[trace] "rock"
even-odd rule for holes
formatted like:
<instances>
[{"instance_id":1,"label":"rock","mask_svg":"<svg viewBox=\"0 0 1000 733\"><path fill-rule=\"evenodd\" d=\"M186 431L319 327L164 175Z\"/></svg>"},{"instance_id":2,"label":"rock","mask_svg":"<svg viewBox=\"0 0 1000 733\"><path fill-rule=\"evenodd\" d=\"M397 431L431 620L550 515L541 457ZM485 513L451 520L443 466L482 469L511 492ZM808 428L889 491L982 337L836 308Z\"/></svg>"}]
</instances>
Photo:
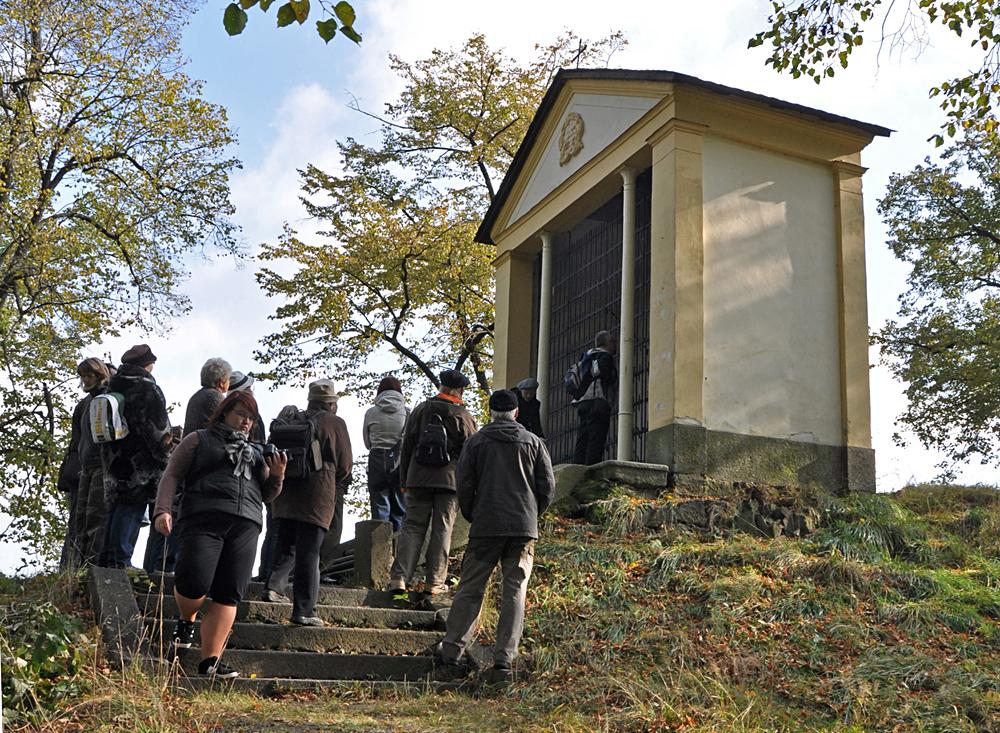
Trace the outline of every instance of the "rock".
<instances>
[{"instance_id":1,"label":"rock","mask_svg":"<svg viewBox=\"0 0 1000 733\"><path fill-rule=\"evenodd\" d=\"M555 479L555 484L552 503L556 504L565 499L571 496L577 485L581 483L589 470L588 466L573 464L560 464L553 467L553 471Z\"/></svg>"},{"instance_id":2,"label":"rock","mask_svg":"<svg viewBox=\"0 0 1000 733\"><path fill-rule=\"evenodd\" d=\"M609 460L590 466L586 474L588 479L604 480L616 484L624 484L639 490L655 490L657 493L667 488L669 479L669 469L666 465L625 461Z\"/></svg>"},{"instance_id":3,"label":"rock","mask_svg":"<svg viewBox=\"0 0 1000 733\"><path fill-rule=\"evenodd\" d=\"M392 524L386 521L366 520L355 523L354 567L355 583L361 587L384 587L388 582L390 569L393 559L393 539Z\"/></svg>"},{"instance_id":4,"label":"rock","mask_svg":"<svg viewBox=\"0 0 1000 733\"><path fill-rule=\"evenodd\" d=\"M697 527L706 528L709 526L708 509L709 502L705 500L691 500L677 503L673 505L673 522Z\"/></svg>"},{"instance_id":5,"label":"rock","mask_svg":"<svg viewBox=\"0 0 1000 733\"><path fill-rule=\"evenodd\" d=\"M649 511L644 521L644 526L650 529L659 529L672 522L672 513L670 505L656 506Z\"/></svg>"}]
</instances>

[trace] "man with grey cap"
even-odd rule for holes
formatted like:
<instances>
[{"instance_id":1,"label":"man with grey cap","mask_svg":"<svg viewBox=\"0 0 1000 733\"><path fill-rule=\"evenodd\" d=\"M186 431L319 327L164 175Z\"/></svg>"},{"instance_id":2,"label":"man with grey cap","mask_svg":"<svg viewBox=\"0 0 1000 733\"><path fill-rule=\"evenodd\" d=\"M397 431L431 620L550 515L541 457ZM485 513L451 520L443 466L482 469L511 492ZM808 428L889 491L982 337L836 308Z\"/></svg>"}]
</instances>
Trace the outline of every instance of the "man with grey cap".
<instances>
[{"instance_id":1,"label":"man with grey cap","mask_svg":"<svg viewBox=\"0 0 1000 733\"><path fill-rule=\"evenodd\" d=\"M277 535L273 565L266 581L263 599L267 601L283 601L282 592L294 567L292 622L299 625L324 626L324 621L315 615L320 579L320 552L335 517L338 503L343 507L343 494L349 482L353 460L350 439L345 421L336 415L337 394L332 380L320 379L309 384L307 409L301 413L294 407L285 407L278 419L293 411L295 420L306 420L312 423L314 440L317 444L322 465L303 479L285 478L285 488L271 504L277 524Z\"/></svg>"},{"instance_id":2,"label":"man with grey cap","mask_svg":"<svg viewBox=\"0 0 1000 733\"><path fill-rule=\"evenodd\" d=\"M406 493L406 511L391 570L389 588L394 606L408 603L407 583L413 576L428 525L431 531L425 559L426 573L424 603L432 608L442 604L447 598L447 567L453 527L457 512L455 475L456 467L466 441L478 429L474 420L461 399L470 381L459 370L447 369L439 375L440 389L438 394L418 405L406 421L401 448L400 471L402 487Z\"/></svg>"},{"instance_id":3,"label":"man with grey cap","mask_svg":"<svg viewBox=\"0 0 1000 733\"><path fill-rule=\"evenodd\" d=\"M554 489L554 477L549 455L543 441L516 421L518 412L516 395L510 390L497 390L491 397L489 403L491 422L467 441L457 468L457 495L461 513L470 523L470 539L464 555L460 582L447 622L447 635L435 651L436 660L448 667L463 666L467 646L476 632L486 585L498 562L503 574L500 613L495 636L493 682L509 681L523 629L526 590L533 563L534 544L538 536L538 517L548 508Z\"/></svg>"},{"instance_id":4,"label":"man with grey cap","mask_svg":"<svg viewBox=\"0 0 1000 733\"><path fill-rule=\"evenodd\" d=\"M524 426L531 433L543 439L545 438L540 413L540 403L537 398L538 380L533 377L529 377L522 380L516 385L517 407L518 411L517 422Z\"/></svg>"}]
</instances>

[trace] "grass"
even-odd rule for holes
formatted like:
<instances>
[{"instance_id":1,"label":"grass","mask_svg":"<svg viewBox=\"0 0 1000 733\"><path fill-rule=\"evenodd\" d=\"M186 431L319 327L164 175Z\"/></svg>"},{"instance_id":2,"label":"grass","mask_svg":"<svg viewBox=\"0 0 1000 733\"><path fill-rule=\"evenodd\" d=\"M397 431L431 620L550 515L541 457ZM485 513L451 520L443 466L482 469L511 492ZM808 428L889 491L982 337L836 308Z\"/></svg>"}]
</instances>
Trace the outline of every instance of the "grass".
<instances>
[{"instance_id":1,"label":"grass","mask_svg":"<svg viewBox=\"0 0 1000 733\"><path fill-rule=\"evenodd\" d=\"M890 496L834 498L813 494L808 499L822 514L824 527L810 538L764 540L742 535L719 537L674 527L650 532L638 519L651 507L649 500L617 494L588 514L591 521L546 518L529 593L523 652L535 672L532 681L481 697L452 693L410 696L358 686L332 694L299 694L277 699L218 693L175 695L164 681L138 671L99 674L47 715L45 730L64 731L484 731L684 731L695 733L714 731L958 731L980 733L997 730L1000 719L1000 492L984 487L912 486ZM490 594L483 618L489 628L496 617L496 593Z\"/></svg>"}]
</instances>

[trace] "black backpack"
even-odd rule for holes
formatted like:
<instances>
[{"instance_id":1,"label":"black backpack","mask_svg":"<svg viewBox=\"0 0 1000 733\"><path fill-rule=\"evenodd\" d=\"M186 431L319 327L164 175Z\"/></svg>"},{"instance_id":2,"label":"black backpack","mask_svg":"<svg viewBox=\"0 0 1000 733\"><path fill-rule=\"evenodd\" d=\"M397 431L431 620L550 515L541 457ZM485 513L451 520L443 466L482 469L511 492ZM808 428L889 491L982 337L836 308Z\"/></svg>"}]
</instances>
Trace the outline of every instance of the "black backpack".
<instances>
[{"instance_id":1,"label":"black backpack","mask_svg":"<svg viewBox=\"0 0 1000 733\"><path fill-rule=\"evenodd\" d=\"M285 474L286 479L295 480L307 479L313 472L320 470L323 466L321 446L316 434L315 426L303 410L285 408L271 423L269 441L279 449L288 452L288 462Z\"/></svg>"},{"instance_id":2,"label":"black backpack","mask_svg":"<svg viewBox=\"0 0 1000 733\"><path fill-rule=\"evenodd\" d=\"M448 449L448 439L441 415L437 413L432 413L425 422L418 441L414 451L414 460L420 465L430 467L443 467L448 465L451 461Z\"/></svg>"},{"instance_id":3,"label":"black backpack","mask_svg":"<svg viewBox=\"0 0 1000 733\"><path fill-rule=\"evenodd\" d=\"M575 400L580 398L586 393L594 379L596 355L589 352L583 354L578 361L571 366L564 375L564 386L568 395Z\"/></svg>"}]
</instances>

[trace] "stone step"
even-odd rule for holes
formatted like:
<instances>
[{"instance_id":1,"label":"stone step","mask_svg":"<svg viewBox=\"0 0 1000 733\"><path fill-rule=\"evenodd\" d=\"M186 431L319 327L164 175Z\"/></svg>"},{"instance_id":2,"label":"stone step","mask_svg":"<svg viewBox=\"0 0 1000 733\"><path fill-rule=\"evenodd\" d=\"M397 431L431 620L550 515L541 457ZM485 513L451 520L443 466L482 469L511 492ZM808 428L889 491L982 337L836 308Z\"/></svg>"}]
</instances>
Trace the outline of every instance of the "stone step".
<instances>
[{"instance_id":1,"label":"stone step","mask_svg":"<svg viewBox=\"0 0 1000 733\"><path fill-rule=\"evenodd\" d=\"M335 654L295 651L227 649L223 655L223 661L238 670L242 677L303 679L400 681L419 682L429 680L435 666L432 656L399 656L356 654ZM196 676L200 654L197 648L180 651L178 657L182 671L191 676Z\"/></svg>"},{"instance_id":2,"label":"stone step","mask_svg":"<svg viewBox=\"0 0 1000 733\"><path fill-rule=\"evenodd\" d=\"M441 612L391 609L355 606L317 605L316 615L328 623L337 626L387 629L404 629L443 630L445 617ZM243 622L260 622L273 624L290 621L292 604L270 603L258 601L243 601L238 607L236 620ZM136 598L140 612L148 616L156 617L161 611L159 604L161 599L159 595L138 594ZM162 601L162 613L164 620L177 618L176 600L171 596L163 596Z\"/></svg>"},{"instance_id":3,"label":"stone step","mask_svg":"<svg viewBox=\"0 0 1000 733\"><path fill-rule=\"evenodd\" d=\"M385 596L385 592L362 588L354 588L326 585L320 585L319 603L326 605L347 606L355 606L368 605L377 603ZM154 586L149 592L158 594L160 587L165 595L173 595L174 577L152 574L150 578ZM265 584L258 582L251 582L248 586L245 596L245 600L258 600L263 592ZM290 597L292 590L288 587L285 594Z\"/></svg>"},{"instance_id":4,"label":"stone step","mask_svg":"<svg viewBox=\"0 0 1000 733\"><path fill-rule=\"evenodd\" d=\"M280 624L235 623L227 644L228 649L273 650L366 654L408 655L423 654L441 639L441 632L404 629L351 628L333 626L322 628L304 627ZM158 648L160 636L157 632L159 625L156 620L147 620L151 643ZM168 638L173 629L173 620L166 620L163 625Z\"/></svg>"},{"instance_id":5,"label":"stone step","mask_svg":"<svg viewBox=\"0 0 1000 733\"><path fill-rule=\"evenodd\" d=\"M177 680L178 687L192 691L212 690L245 692L261 696L276 696L297 692L319 692L325 690L351 690L358 689L368 692L387 692L394 695L401 694L418 695L427 693L461 689L465 685L470 685L470 681L460 682L419 681L412 682L377 680L345 680L298 678L239 677L231 680L214 680L206 677L182 675Z\"/></svg>"}]
</instances>

